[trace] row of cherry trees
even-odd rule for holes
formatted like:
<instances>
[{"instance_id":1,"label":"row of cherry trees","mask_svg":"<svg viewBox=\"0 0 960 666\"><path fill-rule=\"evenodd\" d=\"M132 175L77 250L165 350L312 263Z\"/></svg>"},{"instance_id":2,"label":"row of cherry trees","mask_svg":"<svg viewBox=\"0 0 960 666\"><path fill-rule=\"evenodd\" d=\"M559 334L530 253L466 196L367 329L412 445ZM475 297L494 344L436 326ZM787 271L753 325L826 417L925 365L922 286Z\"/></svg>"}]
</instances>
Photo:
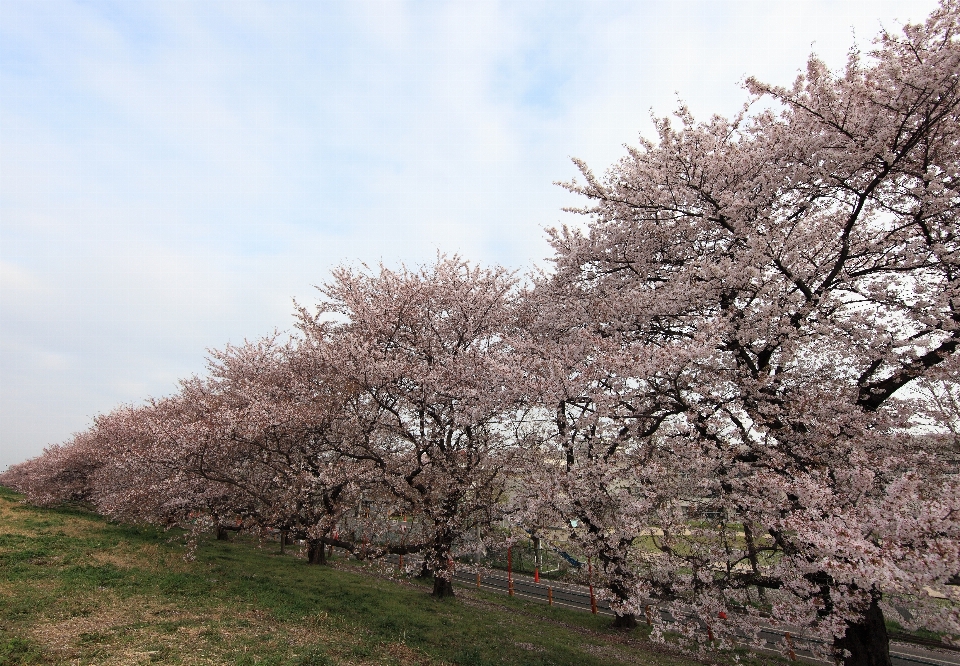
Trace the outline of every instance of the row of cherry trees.
<instances>
[{"instance_id":1,"label":"row of cherry trees","mask_svg":"<svg viewBox=\"0 0 960 666\"><path fill-rule=\"evenodd\" d=\"M437 596L449 596L453 554L479 547L474 534L502 520L536 533L559 529L595 562L620 626L630 627L649 602L672 609L673 622L654 615L662 629L730 641L772 621L820 638L849 664L889 664L885 616L956 635L960 630L956 588L946 583L960 571L960 485L956 471L960 324L960 153L960 52L957 1L945 0L924 24L881 35L866 58L852 51L845 72L836 76L814 57L790 89L746 82L762 110L698 124L681 108L678 126L659 120L659 140L643 142L601 177L579 163L584 180L566 186L588 200L583 228L552 230L554 269L521 281L513 274L444 257L422 270L335 270L316 309L298 309L298 332L213 353L208 375L184 381L178 395L101 416L90 430L1 477L36 502L83 500L117 519L271 527L307 540L314 562L331 543L361 555L421 552ZM390 517L414 516L402 533Z\"/></svg>"}]
</instances>

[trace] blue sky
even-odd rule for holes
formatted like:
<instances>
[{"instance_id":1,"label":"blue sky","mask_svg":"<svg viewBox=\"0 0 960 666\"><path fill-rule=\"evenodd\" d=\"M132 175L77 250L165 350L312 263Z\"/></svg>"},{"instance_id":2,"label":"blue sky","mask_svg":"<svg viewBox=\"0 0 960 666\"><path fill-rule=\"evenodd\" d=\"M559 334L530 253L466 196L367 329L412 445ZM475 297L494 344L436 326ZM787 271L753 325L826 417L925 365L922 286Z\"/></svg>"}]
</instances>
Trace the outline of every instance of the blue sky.
<instances>
[{"instance_id":1,"label":"blue sky","mask_svg":"<svg viewBox=\"0 0 960 666\"><path fill-rule=\"evenodd\" d=\"M879 29L922 19L936 4L931 0L605 1L263 1L63 2L56 0L0 0L0 470L88 426L92 417L119 404L175 392L177 379L203 370L206 350L292 326L292 299L309 304L332 267L342 263L418 264L441 251L524 270L550 255L542 229L571 219L560 207L578 203L552 183L573 178L572 155L602 171L651 128L650 112L666 116L682 98L698 117L735 112L748 98L738 83L748 74L783 85L792 81L812 50L838 69L854 39L865 47Z\"/></svg>"}]
</instances>

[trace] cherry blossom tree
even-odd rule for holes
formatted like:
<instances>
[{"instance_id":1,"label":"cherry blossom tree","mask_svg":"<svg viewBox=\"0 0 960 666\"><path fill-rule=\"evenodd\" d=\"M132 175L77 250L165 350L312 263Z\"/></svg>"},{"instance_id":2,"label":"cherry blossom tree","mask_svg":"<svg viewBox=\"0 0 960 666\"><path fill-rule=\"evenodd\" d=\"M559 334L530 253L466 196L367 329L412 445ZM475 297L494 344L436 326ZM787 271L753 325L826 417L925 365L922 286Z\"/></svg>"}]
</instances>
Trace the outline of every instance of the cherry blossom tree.
<instances>
[{"instance_id":1,"label":"cherry blossom tree","mask_svg":"<svg viewBox=\"0 0 960 666\"><path fill-rule=\"evenodd\" d=\"M343 502L355 481L324 443L333 428L335 407L322 392L304 393L289 359L294 345L279 345L273 337L212 353L208 376L184 382L181 397L191 408L190 418L168 433L178 442L180 465L187 472L210 482L231 487L243 500L235 508L244 527L270 527L309 541L309 562L323 563L324 548L320 540L329 533L343 509Z\"/></svg>"},{"instance_id":2,"label":"cherry blossom tree","mask_svg":"<svg viewBox=\"0 0 960 666\"><path fill-rule=\"evenodd\" d=\"M190 516L200 511L210 514L225 513L237 504L226 487L215 488L202 480L184 474L177 451L163 447L156 437L156 424L169 422L177 410L177 401L169 398L139 407L124 406L97 417L91 427L64 444L48 448L43 455L13 468L2 477L3 483L23 492L32 503L46 505L76 502L83 503L112 518L132 522L145 522L167 526L190 523Z\"/></svg>"},{"instance_id":3,"label":"cherry blossom tree","mask_svg":"<svg viewBox=\"0 0 960 666\"><path fill-rule=\"evenodd\" d=\"M114 519L130 522L170 526L189 523L191 515L203 510L207 513L223 510L231 503L227 489L212 489L210 485L181 473L179 453L166 447L156 438L157 425L170 419L181 410L182 404L173 397L160 400L153 400L142 406L123 406L96 418L92 428L86 433L92 450L105 461L98 474L91 501L97 511Z\"/></svg>"},{"instance_id":4,"label":"cherry blossom tree","mask_svg":"<svg viewBox=\"0 0 960 666\"><path fill-rule=\"evenodd\" d=\"M202 516L216 527L219 539L228 530L272 528L307 541L309 563L325 563L325 544L332 543L356 551L356 545L336 540L331 533L346 511L352 506L365 479L362 463L340 457L328 442L341 436L335 391L315 373L304 376L295 341L279 345L276 336L211 353L208 376L182 381L180 394L151 404L151 409L141 410L138 426L147 434L135 449L136 466L164 470L160 477L178 488L186 516ZM147 503L122 501L119 506L151 506Z\"/></svg>"},{"instance_id":5,"label":"cherry blossom tree","mask_svg":"<svg viewBox=\"0 0 960 666\"><path fill-rule=\"evenodd\" d=\"M344 417L343 399L352 395L333 383L318 361L315 344L307 353L295 340L282 345L273 337L211 353L208 375L182 381L180 393L136 407L125 406L96 418L92 427L64 445L49 448L44 455L10 470L2 479L40 505L83 501L113 519L190 528L192 543L204 528L214 527L220 539L230 530L272 528L307 541L309 562L324 564L326 545L337 546L362 557L385 552L413 553L424 547L412 530L402 544L372 543L384 536L388 523L376 516L360 518L358 505L364 492L368 498L384 494L375 484L371 462L338 453L354 434L346 428L356 422Z\"/></svg>"},{"instance_id":6,"label":"cherry blossom tree","mask_svg":"<svg viewBox=\"0 0 960 666\"><path fill-rule=\"evenodd\" d=\"M338 384L353 393L348 407L357 437L343 440L342 454L374 464L382 486L396 499L396 511L415 514L429 536L424 566L434 577L434 596L452 596L452 554L457 541L480 525L487 525L497 513L515 443L518 401L511 377L516 372L510 339L517 290L515 278L502 269L478 269L455 257L440 257L435 264L420 271L380 269L378 273L339 268L323 291L326 299L313 314L302 310L301 327L323 365L338 372Z\"/></svg>"},{"instance_id":7,"label":"cherry blossom tree","mask_svg":"<svg viewBox=\"0 0 960 666\"><path fill-rule=\"evenodd\" d=\"M685 109L678 111L679 128L658 120L658 142L644 141L600 178L579 162L584 181L567 186L590 200L588 228L554 231L557 292L577 303L563 308L581 313L579 327L598 341L579 356L599 365L589 383L565 398L556 440L561 450L571 442L570 411L587 426L583 445L632 450L649 472L624 478L590 453L592 479L569 484L571 502L611 513L627 493L608 499L605 488L629 489L635 512L648 514L645 540L621 539L622 560L632 559L640 568L629 603L617 596L624 613L635 612L650 597L673 603L678 627L693 608L699 619L682 628L703 637L750 627L749 616L769 612L772 621L799 626L825 639L850 664L889 664L883 612L896 612L889 600L925 605L926 588L950 595L944 584L960 553L956 478L940 472L927 452L905 442L889 398L955 354L960 336L957 300L958 123L960 58L957 3L945 1L924 25L906 25L901 35L882 33L868 57L852 52L845 72L836 76L814 57L790 89L748 80L749 90L774 108L697 124ZM946 614L953 631L960 631L955 607ZM619 347L619 360L605 361L610 347ZM690 506L705 518L691 520Z\"/></svg>"},{"instance_id":8,"label":"cherry blossom tree","mask_svg":"<svg viewBox=\"0 0 960 666\"><path fill-rule=\"evenodd\" d=\"M652 478L648 458L639 443L672 414L669 402L647 400L635 380L636 360L626 353L618 336L602 335L587 325L589 294L579 293L577 285L553 276L542 276L523 302L525 335L517 349L532 410L541 425L536 445L524 459L524 483L519 483L511 499L511 520L536 532L562 530L576 549L596 562L594 582L605 588L616 614L614 626L630 629L638 624L634 596L640 570L636 558L644 553L632 546L648 532L650 504L634 494L638 485Z\"/></svg>"},{"instance_id":9,"label":"cherry blossom tree","mask_svg":"<svg viewBox=\"0 0 960 666\"><path fill-rule=\"evenodd\" d=\"M0 475L0 483L25 494L31 503L42 506L72 503L90 503L97 484L95 478L104 463L104 458L93 444L91 434L84 431L66 443L47 447L42 455L11 467Z\"/></svg>"}]
</instances>

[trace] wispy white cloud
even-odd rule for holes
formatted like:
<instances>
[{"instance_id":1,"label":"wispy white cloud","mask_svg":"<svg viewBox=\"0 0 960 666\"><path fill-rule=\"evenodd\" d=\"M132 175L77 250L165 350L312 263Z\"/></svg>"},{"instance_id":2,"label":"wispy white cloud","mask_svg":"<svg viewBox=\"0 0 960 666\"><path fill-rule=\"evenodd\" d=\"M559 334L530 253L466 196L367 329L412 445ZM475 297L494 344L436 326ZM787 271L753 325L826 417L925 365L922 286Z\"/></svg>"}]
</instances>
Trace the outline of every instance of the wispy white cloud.
<instances>
[{"instance_id":1,"label":"wispy white cloud","mask_svg":"<svg viewBox=\"0 0 960 666\"><path fill-rule=\"evenodd\" d=\"M747 98L737 84L747 73L787 84L813 49L839 68L855 33L863 44L884 24L923 18L935 2L702 0L410 2L400 0L108 2L0 0L0 467L24 458L84 427L93 415L118 403L173 391L178 377L202 370L204 349L289 327L292 298L309 303L331 267L345 261L416 264L441 250L521 269L549 255L541 228L569 218L559 210L571 197L551 183L575 176L568 157L580 156L601 170L650 129L649 113L667 114L681 96L698 116L734 112Z\"/></svg>"}]
</instances>

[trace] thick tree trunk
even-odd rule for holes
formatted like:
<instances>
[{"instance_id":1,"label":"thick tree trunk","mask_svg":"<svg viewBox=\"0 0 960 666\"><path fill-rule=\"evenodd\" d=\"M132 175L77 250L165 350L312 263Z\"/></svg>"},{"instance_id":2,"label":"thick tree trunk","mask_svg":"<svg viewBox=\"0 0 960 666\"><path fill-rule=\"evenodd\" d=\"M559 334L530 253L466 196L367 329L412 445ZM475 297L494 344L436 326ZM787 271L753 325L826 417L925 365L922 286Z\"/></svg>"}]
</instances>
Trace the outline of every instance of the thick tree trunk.
<instances>
[{"instance_id":1,"label":"thick tree trunk","mask_svg":"<svg viewBox=\"0 0 960 666\"><path fill-rule=\"evenodd\" d=\"M280 530L280 554L285 554L285 548L288 537L288 530Z\"/></svg>"},{"instance_id":2,"label":"thick tree trunk","mask_svg":"<svg viewBox=\"0 0 960 666\"><path fill-rule=\"evenodd\" d=\"M616 614L612 626L619 629L635 629L638 625L637 620L635 615L631 613L621 615Z\"/></svg>"},{"instance_id":3,"label":"thick tree trunk","mask_svg":"<svg viewBox=\"0 0 960 666\"><path fill-rule=\"evenodd\" d=\"M324 565L326 564L326 551L325 544L321 541L312 539L308 541L308 548L307 555L309 564Z\"/></svg>"},{"instance_id":4,"label":"thick tree trunk","mask_svg":"<svg viewBox=\"0 0 960 666\"><path fill-rule=\"evenodd\" d=\"M229 541L229 534L226 528L221 525L217 525L216 532L216 540L221 541Z\"/></svg>"},{"instance_id":5,"label":"thick tree trunk","mask_svg":"<svg viewBox=\"0 0 960 666\"><path fill-rule=\"evenodd\" d=\"M608 588L618 602L625 603L630 597L630 591L628 586L625 582L632 574L621 560L615 560L606 553L601 553L600 558L605 570L613 573L612 579L608 583ZM636 616L632 613L616 613L612 626L616 629L635 629L638 625Z\"/></svg>"},{"instance_id":6,"label":"thick tree trunk","mask_svg":"<svg viewBox=\"0 0 960 666\"><path fill-rule=\"evenodd\" d=\"M438 575L435 575L432 595L437 598L455 597L452 584L452 580Z\"/></svg>"},{"instance_id":7,"label":"thick tree trunk","mask_svg":"<svg viewBox=\"0 0 960 666\"><path fill-rule=\"evenodd\" d=\"M453 536L448 529L439 529L435 534L434 538L429 550L424 559L425 568L429 566L429 570L433 577L434 582L432 595L436 598L441 599L455 596L452 584L453 564L451 557L451 548L453 540Z\"/></svg>"},{"instance_id":8,"label":"thick tree trunk","mask_svg":"<svg viewBox=\"0 0 960 666\"><path fill-rule=\"evenodd\" d=\"M889 640L884 621L883 613L878 604L879 598L875 596L869 608L863 618L857 623L848 623L843 638L835 640L834 647L838 652L849 651L850 655L843 658L843 666L892 666L889 651Z\"/></svg>"},{"instance_id":9,"label":"thick tree trunk","mask_svg":"<svg viewBox=\"0 0 960 666\"><path fill-rule=\"evenodd\" d=\"M422 563L419 571L416 575L416 578L421 579L425 579L432 578L433 574L429 566L429 561L425 558Z\"/></svg>"}]
</instances>

